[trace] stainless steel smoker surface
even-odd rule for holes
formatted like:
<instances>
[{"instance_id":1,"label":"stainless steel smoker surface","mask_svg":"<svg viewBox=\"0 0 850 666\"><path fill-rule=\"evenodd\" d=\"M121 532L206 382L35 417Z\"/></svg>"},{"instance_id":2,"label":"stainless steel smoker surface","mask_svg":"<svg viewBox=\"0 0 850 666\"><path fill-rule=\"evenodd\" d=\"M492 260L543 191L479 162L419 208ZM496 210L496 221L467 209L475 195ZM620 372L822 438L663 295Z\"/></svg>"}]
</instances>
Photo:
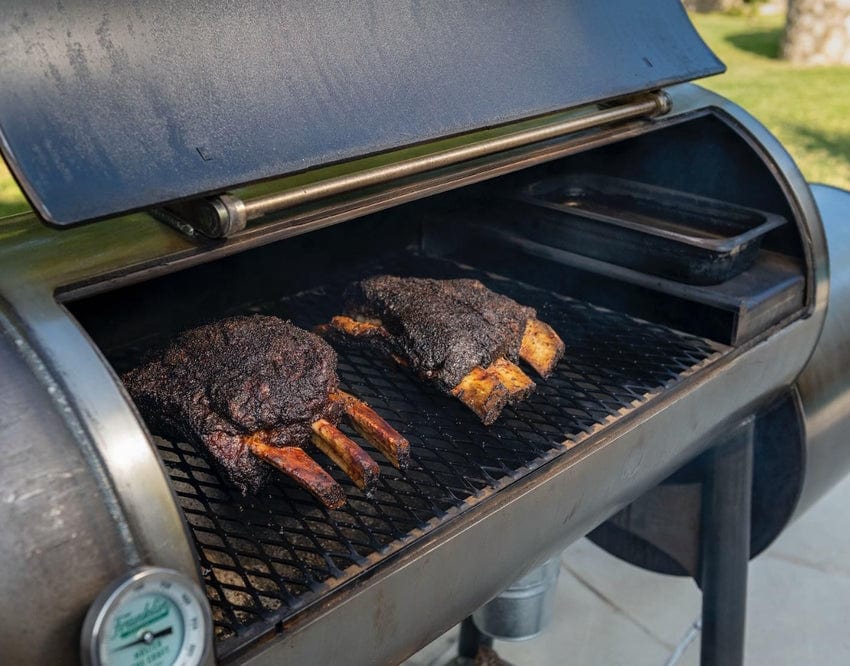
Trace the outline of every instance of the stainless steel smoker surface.
<instances>
[{"instance_id":1,"label":"stainless steel smoker surface","mask_svg":"<svg viewBox=\"0 0 850 666\"><path fill-rule=\"evenodd\" d=\"M363 495L338 469L333 473L350 497L347 505L336 511L325 509L294 485L282 480L260 496L243 497L224 482L218 471L191 444L156 440L195 541L215 621L219 658L226 658L308 606L357 578L380 562L508 484L579 445L584 437L675 383L694 369L720 357L723 346L451 262L404 252L383 263L370 262L358 269L361 275L382 272L440 277L477 277L493 288L531 306L564 337L568 351L554 374L525 402L507 410L494 425L486 428L460 406L418 380L411 371L393 366L383 355L367 350L339 346L339 374L345 389L363 398L412 441L412 465L403 473L383 463L380 485L371 498ZM354 274L347 272L316 288L264 302L244 304L244 311L276 314L307 328L327 319L338 309L341 291ZM141 352L164 341L150 337L134 345L104 351L119 371L135 363ZM331 468L329 461L316 454L323 466Z\"/></svg>"},{"instance_id":2,"label":"stainless steel smoker surface","mask_svg":"<svg viewBox=\"0 0 850 666\"><path fill-rule=\"evenodd\" d=\"M27 591L2 617L15 659L39 664L59 655L75 661L79 622L90 602L116 575L140 564L171 567L208 584L219 622L219 652L226 663L396 663L465 617L525 571L591 530L713 445L718 438L793 384L815 347L826 310L829 274L824 235L810 191L783 148L750 117L723 99L689 85L669 89L673 111L662 119L635 121L482 160L264 219L222 243L199 243L140 214L60 232L38 224L29 215L3 221L0 254L0 314L6 343L31 364L12 373L37 376L46 396L16 427L33 431L52 414L62 418L61 445L85 452L87 468L66 457L62 468L95 477L112 531L86 523L92 512L79 510L58 529L50 511L56 485L43 474L32 483L51 492L26 494L29 513L13 513L24 502L6 505L14 527L0 541L14 582L26 581ZM404 478L387 469L384 486L374 499L354 498L344 511L327 515L283 483L252 504L232 496L202 459L178 443L163 444L171 453L156 453L103 354L119 368L134 361L141 349L177 331L174 321L186 316L215 318L254 308L288 314L309 327L337 309L338 284L357 278L350 261L373 261L379 253L356 251L351 239L381 244L370 221L336 227L330 244L331 226L418 199L616 143L631 178L653 173L665 184L699 183L698 192L784 212L796 231L786 247L801 264L806 283L801 309L728 349L653 325L489 276L488 283L541 308L541 316L564 333L573 355L535 397L491 430L399 369L361 352L343 350L343 379L414 440L415 468ZM443 236L429 237L420 230L390 238L393 251L410 242L432 253L455 257L456 226ZM111 534L116 544L104 557L114 568L96 567L86 579L68 577L65 562L94 557ZM287 258L306 246L305 260L331 262L337 249L348 272L335 278L326 270L298 271ZM560 264L540 284L572 294L568 267ZM402 264L371 266L371 270L413 271L414 258L396 255ZM493 269L532 282L531 274L501 263ZM705 181L705 156L724 179ZM52 448L30 444L27 455L41 458ZM315 275L325 284L326 302L318 304ZM270 303L268 292L302 294ZM201 577L191 545L193 535L204 570ZM6 382L12 395L25 383ZM432 275L438 264L429 261L423 273ZM20 468L5 466L6 480ZM39 641L20 640L34 630ZM564 451L564 438L577 446ZM268 264L258 271L260 253ZM837 467L832 455L822 464Z\"/></svg>"}]
</instances>

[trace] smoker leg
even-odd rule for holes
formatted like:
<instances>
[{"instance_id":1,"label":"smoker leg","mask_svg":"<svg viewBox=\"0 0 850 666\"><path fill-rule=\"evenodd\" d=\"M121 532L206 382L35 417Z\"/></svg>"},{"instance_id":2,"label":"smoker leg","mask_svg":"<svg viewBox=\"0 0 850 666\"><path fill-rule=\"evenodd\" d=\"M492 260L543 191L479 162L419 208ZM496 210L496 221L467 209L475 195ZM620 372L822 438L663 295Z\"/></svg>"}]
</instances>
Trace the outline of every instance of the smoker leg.
<instances>
[{"instance_id":1,"label":"smoker leg","mask_svg":"<svg viewBox=\"0 0 850 666\"><path fill-rule=\"evenodd\" d=\"M462 621L460 631L458 649L458 656L471 659L475 659L481 645L492 647L493 639L479 631L470 617L468 617Z\"/></svg>"},{"instance_id":2,"label":"smoker leg","mask_svg":"<svg viewBox=\"0 0 850 666\"><path fill-rule=\"evenodd\" d=\"M701 524L701 555L702 619L701 666L740 666L743 662L746 607L747 573L750 550L750 520L753 456L753 430L754 418L750 418L737 427L707 456L703 492Z\"/></svg>"}]
</instances>

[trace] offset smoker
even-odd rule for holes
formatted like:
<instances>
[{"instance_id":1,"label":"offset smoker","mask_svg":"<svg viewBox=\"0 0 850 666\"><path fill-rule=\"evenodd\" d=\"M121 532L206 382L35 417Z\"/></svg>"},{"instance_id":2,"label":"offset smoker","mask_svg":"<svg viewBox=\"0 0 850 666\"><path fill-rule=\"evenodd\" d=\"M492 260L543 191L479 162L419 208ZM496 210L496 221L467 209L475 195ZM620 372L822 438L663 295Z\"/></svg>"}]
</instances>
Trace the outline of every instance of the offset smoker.
<instances>
[{"instance_id":1,"label":"offset smoker","mask_svg":"<svg viewBox=\"0 0 850 666\"><path fill-rule=\"evenodd\" d=\"M97 647L98 619L82 620L98 595L134 571L175 570L172 585L197 581L212 622L201 657L226 663L390 663L402 659L468 615L529 570L585 534L643 566L696 576L706 592L706 622L725 608L741 610L749 531L755 554L846 471L850 459L834 438L847 417L843 362L830 351L841 345L846 297L839 274L828 296L829 258L849 208L848 195L826 188L809 189L781 146L739 107L685 82L721 68L697 39L677 1L599 8L540 3L537 12L459 16L470 9L408 17L400 7L357 5L342 30L332 18L290 7L247 6L237 23L189 4L164 22L156 5L117 16L94 3L58 11L35 4L26 20L16 14L0 74L3 153L40 215L56 225L103 217L98 223L59 231L26 214L0 223L2 512L0 644L16 663L77 662L81 631L84 656ZM262 495L243 497L189 444L150 437L116 377L146 352L189 327L238 313L273 313L308 328L341 311L342 286L377 273L475 279L536 309L567 343L565 358L528 401L506 409L492 427L376 353L340 346L339 380L411 440L411 465L403 474L384 464L377 493L367 498L339 474L350 501L340 510L326 510L285 480ZM545 233L527 207L508 214L537 183L587 183L588 174L710 199L784 218L785 223L766 232L750 266L716 284L691 284L637 269ZM705 640L705 663L734 663L740 652L740 624L729 612ZM71 51L48 49L47 28L59 22L72 28ZM645 529L660 514L670 529ZM214 33L228 44L198 39Z\"/></svg>"}]
</instances>

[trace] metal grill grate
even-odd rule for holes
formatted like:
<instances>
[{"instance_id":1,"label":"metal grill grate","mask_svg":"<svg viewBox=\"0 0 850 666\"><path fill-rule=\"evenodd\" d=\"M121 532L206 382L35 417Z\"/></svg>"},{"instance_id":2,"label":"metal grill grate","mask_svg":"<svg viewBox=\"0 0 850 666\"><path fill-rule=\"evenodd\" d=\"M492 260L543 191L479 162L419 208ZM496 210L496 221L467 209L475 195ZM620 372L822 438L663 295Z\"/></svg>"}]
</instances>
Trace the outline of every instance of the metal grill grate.
<instances>
[{"instance_id":1,"label":"metal grill grate","mask_svg":"<svg viewBox=\"0 0 850 666\"><path fill-rule=\"evenodd\" d=\"M719 348L709 342L552 293L449 262L407 253L331 279L328 285L268 302L246 304L237 311L276 314L308 329L340 311L340 294L348 280L381 272L434 277L476 277L495 290L537 308L539 316L562 335L568 353L548 381L538 381L538 389L524 404L506 408L497 423L486 428L457 401L418 381L413 373L368 350L337 346L342 387L368 402L412 442L412 464L401 474L366 446L381 465L382 476L377 492L367 498L319 452L310 452L345 487L349 500L342 509L330 512L284 478L257 497L243 497L224 482L216 469L190 445L156 439L195 540L215 619L219 658L226 657L334 589L348 582L387 555L432 528L478 502L484 489L499 489L565 451L564 440L576 441L614 415L630 409L681 378L682 374L715 355ZM114 352L112 362L125 367L138 359L138 350L125 349Z\"/></svg>"}]
</instances>

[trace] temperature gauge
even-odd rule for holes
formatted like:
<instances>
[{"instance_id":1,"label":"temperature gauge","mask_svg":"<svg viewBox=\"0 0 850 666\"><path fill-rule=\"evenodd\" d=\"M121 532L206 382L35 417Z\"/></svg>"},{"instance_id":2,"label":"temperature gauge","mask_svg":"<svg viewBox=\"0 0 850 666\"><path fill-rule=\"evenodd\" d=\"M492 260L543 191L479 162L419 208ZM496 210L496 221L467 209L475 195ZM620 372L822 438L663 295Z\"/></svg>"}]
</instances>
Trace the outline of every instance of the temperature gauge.
<instances>
[{"instance_id":1,"label":"temperature gauge","mask_svg":"<svg viewBox=\"0 0 850 666\"><path fill-rule=\"evenodd\" d=\"M178 572L163 568L148 567L136 570L103 592L92 605L86 617L82 634L82 661L89 666L196 666L207 663L210 653L211 620L207 600L193 581Z\"/></svg>"}]
</instances>

